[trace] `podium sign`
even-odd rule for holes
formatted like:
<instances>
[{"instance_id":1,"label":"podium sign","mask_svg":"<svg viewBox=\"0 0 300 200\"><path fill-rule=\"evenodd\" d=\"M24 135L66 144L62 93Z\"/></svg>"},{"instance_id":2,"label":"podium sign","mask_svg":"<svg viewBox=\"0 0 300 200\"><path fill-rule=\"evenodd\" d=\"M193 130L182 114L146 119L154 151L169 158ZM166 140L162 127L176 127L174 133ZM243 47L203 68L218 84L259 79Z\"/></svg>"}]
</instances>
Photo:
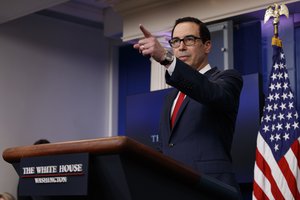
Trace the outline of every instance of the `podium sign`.
<instances>
[{"instance_id":1,"label":"podium sign","mask_svg":"<svg viewBox=\"0 0 300 200\"><path fill-rule=\"evenodd\" d=\"M24 196L56 196L79 195L88 195L88 165L89 157L88 153L80 153L78 154L68 154L62 155L21 158L20 167L19 195Z\"/></svg>"}]
</instances>

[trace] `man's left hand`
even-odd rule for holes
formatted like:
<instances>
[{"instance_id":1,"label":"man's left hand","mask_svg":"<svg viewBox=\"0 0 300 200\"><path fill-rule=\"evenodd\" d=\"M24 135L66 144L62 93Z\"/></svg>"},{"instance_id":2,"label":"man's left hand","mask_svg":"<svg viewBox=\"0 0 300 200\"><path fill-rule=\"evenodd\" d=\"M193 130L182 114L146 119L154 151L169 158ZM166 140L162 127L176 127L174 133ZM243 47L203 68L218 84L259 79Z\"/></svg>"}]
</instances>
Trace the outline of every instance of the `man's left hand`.
<instances>
[{"instance_id":1,"label":"man's left hand","mask_svg":"<svg viewBox=\"0 0 300 200\"><path fill-rule=\"evenodd\" d=\"M149 55L155 60L160 63L163 59L165 55L166 51L165 49L153 35L142 25L140 25L140 29L142 32L144 36L144 38L139 40L138 43L134 44L134 48L139 50L139 52L143 54L145 57L145 55Z\"/></svg>"}]
</instances>

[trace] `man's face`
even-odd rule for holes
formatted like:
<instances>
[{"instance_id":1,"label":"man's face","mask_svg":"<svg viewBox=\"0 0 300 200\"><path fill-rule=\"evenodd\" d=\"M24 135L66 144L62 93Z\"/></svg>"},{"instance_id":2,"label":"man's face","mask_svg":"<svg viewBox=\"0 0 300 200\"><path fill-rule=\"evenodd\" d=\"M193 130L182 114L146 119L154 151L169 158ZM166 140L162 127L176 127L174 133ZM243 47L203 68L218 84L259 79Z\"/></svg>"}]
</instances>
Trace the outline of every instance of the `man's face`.
<instances>
[{"instance_id":1,"label":"man's face","mask_svg":"<svg viewBox=\"0 0 300 200\"><path fill-rule=\"evenodd\" d=\"M192 67L198 70L202 69L204 67L208 64L208 52L209 54L211 48L211 44L210 41L205 42L205 44L202 43L202 40L198 39L197 38L194 45L190 46L186 46L183 42L184 41L181 42L179 47L173 49L174 54L176 57ZM200 37L199 28L198 24L191 22L184 22L176 25L176 26L173 33L173 38L177 38L182 39L186 36L191 36Z\"/></svg>"}]
</instances>

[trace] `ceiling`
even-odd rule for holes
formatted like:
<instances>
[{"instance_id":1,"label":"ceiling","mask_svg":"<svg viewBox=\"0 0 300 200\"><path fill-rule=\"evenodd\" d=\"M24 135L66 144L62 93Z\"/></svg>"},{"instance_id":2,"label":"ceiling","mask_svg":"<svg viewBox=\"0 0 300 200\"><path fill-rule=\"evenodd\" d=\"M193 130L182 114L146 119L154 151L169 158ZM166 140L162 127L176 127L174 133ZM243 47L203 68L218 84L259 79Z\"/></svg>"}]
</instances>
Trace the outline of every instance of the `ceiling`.
<instances>
[{"instance_id":1,"label":"ceiling","mask_svg":"<svg viewBox=\"0 0 300 200\"><path fill-rule=\"evenodd\" d=\"M43 10L48 10L73 16L95 21L102 22L103 20L103 11L112 7L115 3L121 0L28 0L24 1L16 0L11 0L7 1L0 1L0 24L22 17L29 14Z\"/></svg>"},{"instance_id":2,"label":"ceiling","mask_svg":"<svg viewBox=\"0 0 300 200\"><path fill-rule=\"evenodd\" d=\"M132 9L133 10L141 4L153 4L158 5L158 2L171 3L179 0L163 0L165 1L157 0L28 0L24 1L16 0L11 0L7 1L0 1L0 24L33 13L40 11L46 11L63 15L87 21L89 21L101 24L105 27L105 19L108 11L110 11L109 20L115 16L119 14L115 12L117 6L122 6L127 5L128 9ZM257 11L234 17L231 18L235 21L240 21L252 19L261 19L264 14L264 11ZM287 5L291 14L296 13L300 13L300 1ZM117 16L120 18L117 20L121 20L121 16ZM111 14L115 14L114 16Z\"/></svg>"},{"instance_id":3,"label":"ceiling","mask_svg":"<svg viewBox=\"0 0 300 200\"><path fill-rule=\"evenodd\" d=\"M121 4L127 1L129 5L136 1L128 0L68 0L67 2L59 4L59 5L51 7L47 9L53 11L89 20L91 20L103 23L103 17L105 10L109 9L114 10L117 4ZM250 19L261 19L264 14L265 10L260 10L235 17L233 18L237 21L245 19L245 20ZM300 0L299 2L291 3L288 6L290 14L300 13ZM139 0L139 2L146 2L151 3L151 0ZM153 3L156 0L152 0Z\"/></svg>"},{"instance_id":4,"label":"ceiling","mask_svg":"<svg viewBox=\"0 0 300 200\"><path fill-rule=\"evenodd\" d=\"M1 1L0 4L0 24L3 23L13 20L18 18L35 12L44 9L63 3L67 1L68 0L28 0L24 1L14 0L10 0L8 1Z\"/></svg>"},{"instance_id":5,"label":"ceiling","mask_svg":"<svg viewBox=\"0 0 300 200\"><path fill-rule=\"evenodd\" d=\"M116 0L71 0L53 7L48 8L47 10L79 18L96 22L104 23L104 14L105 10L110 9L111 9L113 5L118 1Z\"/></svg>"}]
</instances>

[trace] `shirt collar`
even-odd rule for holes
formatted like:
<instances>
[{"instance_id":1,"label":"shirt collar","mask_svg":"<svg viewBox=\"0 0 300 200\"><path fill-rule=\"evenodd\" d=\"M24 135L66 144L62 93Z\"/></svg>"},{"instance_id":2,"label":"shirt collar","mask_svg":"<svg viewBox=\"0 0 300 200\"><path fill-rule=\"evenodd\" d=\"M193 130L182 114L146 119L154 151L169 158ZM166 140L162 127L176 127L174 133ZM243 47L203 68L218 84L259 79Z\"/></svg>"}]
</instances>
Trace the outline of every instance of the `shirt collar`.
<instances>
[{"instance_id":1,"label":"shirt collar","mask_svg":"<svg viewBox=\"0 0 300 200\"><path fill-rule=\"evenodd\" d=\"M211 68L210 64L207 64L207 65L198 71L202 74L203 74L210 70Z\"/></svg>"}]
</instances>

